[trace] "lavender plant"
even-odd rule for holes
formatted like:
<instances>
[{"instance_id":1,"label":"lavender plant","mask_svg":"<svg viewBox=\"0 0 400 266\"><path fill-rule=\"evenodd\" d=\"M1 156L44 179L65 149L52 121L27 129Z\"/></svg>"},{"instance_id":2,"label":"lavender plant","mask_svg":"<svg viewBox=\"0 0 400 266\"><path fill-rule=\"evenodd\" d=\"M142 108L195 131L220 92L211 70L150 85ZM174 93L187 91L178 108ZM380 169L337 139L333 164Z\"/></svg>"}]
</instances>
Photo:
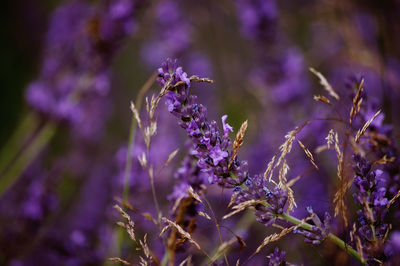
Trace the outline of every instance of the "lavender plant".
<instances>
[{"instance_id":1,"label":"lavender plant","mask_svg":"<svg viewBox=\"0 0 400 266\"><path fill-rule=\"evenodd\" d=\"M208 122L206 107L197 102L197 97L190 94L190 89L194 81L211 81L194 76L189 77L177 63L177 61L168 59L158 70L158 81L162 88L156 101L165 96L168 111L178 119L178 123L185 131L191 142L188 155L178 173L179 180L169 199L175 202L172 213L176 220L162 219L166 225L161 232L161 236L168 228L173 228L169 235L162 264L173 263L179 246L188 241L209 258L210 262L215 262L190 235L194 232L193 221L201 214L210 217L196 207L204 201L206 184L217 184L226 189L233 189L231 203L232 211L222 218L226 219L248 208L253 209L257 221L268 227L272 225L281 228L280 232L267 236L249 259L260 252L263 247L291 233L303 235L307 244L319 245L327 239L338 246L362 264L381 262L384 243L389 231L389 226L383 221L390 205L389 199L385 198L386 190L375 181L376 173L370 171L371 165L357 154L353 156L356 163L356 167L354 184L360 192L355 195L355 199L363 208L358 213L360 226L356 234L350 232L354 247L334 235L331 228L331 216L327 212L322 222L311 206L306 208L310 216L300 219L288 214L296 205L294 193L291 187L297 180L287 180L288 165L285 158L291 151L293 142L297 134L313 120L307 121L287 134L285 143L281 145L280 150L271 160L264 175L255 175L250 177L246 161L239 161L237 154L242 143L247 122L243 124L235 139L232 150L230 150L231 142L228 134L234 129L226 122L227 116L222 116L222 130L219 129L215 121ZM347 180L343 175L344 151L346 147L340 148L338 134L331 130L327 138L328 142L327 147L334 144L338 160L339 189L335 195L335 216L339 214L344 215L343 220L347 223L346 205L344 196L351 181ZM353 106L350 113L350 125L360 112L362 82L353 100ZM354 135L355 147L373 121L379 115L379 111ZM284 254L276 250L268 257L270 265L282 265ZM300 145L313 165L318 169L310 151L300 141ZM275 168L279 170L277 182L273 180ZM333 97L337 94L330 86L328 90ZM223 251L226 263L228 263L227 256ZM219 224L215 221L218 231Z\"/></svg>"},{"instance_id":2,"label":"lavender plant","mask_svg":"<svg viewBox=\"0 0 400 266\"><path fill-rule=\"evenodd\" d=\"M398 25L394 22L400 6L392 0L383 3L349 1L344 3L242 0L232 1L207 1L73 0L56 6L45 1L33 4L26 0L10 3L12 10L6 18L7 30L13 33L2 41L5 80L11 80L1 106L5 117L18 105L7 96L24 78L24 72L29 68L15 63L40 59L25 92L27 107L13 135L4 122L0 134L0 265L95 265L102 264L137 265L318 265L327 263L337 265L397 265L399 258L399 193L398 118L399 80ZM16 61L13 51L26 47L24 43L38 42L41 31L38 26L54 6L39 59L35 49L28 49ZM158 94L151 96L156 80L162 88ZM152 71L167 57L178 58L180 62L168 59L151 75ZM17 41L12 49L6 45L14 37ZM216 79L201 78L187 72ZM126 121L131 114L130 130ZM321 86L311 86L313 81L319 82ZM314 93L315 104L309 104ZM283 132L287 132L281 146Z\"/></svg>"}]
</instances>

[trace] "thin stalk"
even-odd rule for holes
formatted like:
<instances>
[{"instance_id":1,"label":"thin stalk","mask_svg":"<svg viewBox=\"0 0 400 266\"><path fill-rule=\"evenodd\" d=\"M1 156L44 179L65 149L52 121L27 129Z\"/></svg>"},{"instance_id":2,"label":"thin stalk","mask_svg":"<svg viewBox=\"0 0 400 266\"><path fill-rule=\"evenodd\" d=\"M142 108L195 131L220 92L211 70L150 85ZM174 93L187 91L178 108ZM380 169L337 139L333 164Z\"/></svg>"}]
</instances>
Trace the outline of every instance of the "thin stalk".
<instances>
[{"instance_id":1,"label":"thin stalk","mask_svg":"<svg viewBox=\"0 0 400 266\"><path fill-rule=\"evenodd\" d=\"M0 175L6 172L8 168L21 152L27 142L32 136L37 128L39 123L39 119L35 113L29 113L20 123L10 138L5 144L2 148L0 152Z\"/></svg>"},{"instance_id":2,"label":"thin stalk","mask_svg":"<svg viewBox=\"0 0 400 266\"><path fill-rule=\"evenodd\" d=\"M359 253L334 234L330 233L329 233L327 237L327 238L338 246L350 255L354 257L359 262L364 265L366 264L365 260L361 257ZM300 220L288 214L284 213L281 214L278 214L277 216L290 222L297 225L301 224L301 227L307 230L311 230L313 226L307 223L304 223Z\"/></svg>"},{"instance_id":3,"label":"thin stalk","mask_svg":"<svg viewBox=\"0 0 400 266\"><path fill-rule=\"evenodd\" d=\"M128 149L127 151L125 171L124 177L123 198L124 201L128 201L131 174L132 162L132 154L136 132L137 126L137 121L132 113L129 135ZM146 82L142 87L139 92L135 104L137 109L140 111L144 95L152 85L157 77L156 73L153 74Z\"/></svg>"},{"instance_id":4,"label":"thin stalk","mask_svg":"<svg viewBox=\"0 0 400 266\"><path fill-rule=\"evenodd\" d=\"M123 192L122 197L124 202L129 202L129 192L131 175L132 163L132 155L136 133L137 127L137 121L132 113L129 132L128 149L127 148L126 162L124 175L124 179ZM138 93L135 103L137 109L140 111L143 100L144 94L147 92L154 82L157 76L155 72L145 83L141 88ZM116 249L119 256L122 250L124 239L125 229L118 227L114 233L116 236L117 247Z\"/></svg>"},{"instance_id":5,"label":"thin stalk","mask_svg":"<svg viewBox=\"0 0 400 266\"><path fill-rule=\"evenodd\" d=\"M56 131L56 125L51 122L47 122L40 130L34 138L29 145L11 166L5 174L1 177L0 182L0 197L4 194L6 190L10 188L18 179L20 176L49 142L54 135Z\"/></svg>"}]
</instances>

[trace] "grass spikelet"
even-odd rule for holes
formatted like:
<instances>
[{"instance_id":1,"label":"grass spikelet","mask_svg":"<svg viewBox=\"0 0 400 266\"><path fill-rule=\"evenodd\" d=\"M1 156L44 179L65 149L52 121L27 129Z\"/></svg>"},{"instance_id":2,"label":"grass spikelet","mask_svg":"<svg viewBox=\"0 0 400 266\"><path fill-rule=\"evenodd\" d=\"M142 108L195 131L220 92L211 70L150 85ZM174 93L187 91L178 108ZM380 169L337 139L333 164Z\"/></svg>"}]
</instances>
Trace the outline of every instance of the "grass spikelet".
<instances>
[{"instance_id":1,"label":"grass spikelet","mask_svg":"<svg viewBox=\"0 0 400 266\"><path fill-rule=\"evenodd\" d=\"M355 141L357 144L360 138L361 137L362 137L367 129L373 121L381 112L381 110L380 110L376 112L373 117L368 120L361 129L358 130L355 137Z\"/></svg>"},{"instance_id":2,"label":"grass spikelet","mask_svg":"<svg viewBox=\"0 0 400 266\"><path fill-rule=\"evenodd\" d=\"M313 68L309 68L310 72L311 72L316 76L319 78L320 83L324 88L330 95L331 96L337 100L340 100L340 98L339 96L332 87L327 80L321 73L317 71Z\"/></svg>"},{"instance_id":3,"label":"grass spikelet","mask_svg":"<svg viewBox=\"0 0 400 266\"><path fill-rule=\"evenodd\" d=\"M330 129L330 130L326 138L325 138L327 141L327 148L330 149L330 147L333 143L334 145L334 137L335 133L333 129Z\"/></svg>"},{"instance_id":4,"label":"grass spikelet","mask_svg":"<svg viewBox=\"0 0 400 266\"><path fill-rule=\"evenodd\" d=\"M201 203L202 203L202 201L199 194L195 192L191 186L190 186L188 190L189 195L191 196L196 200Z\"/></svg>"},{"instance_id":5,"label":"grass spikelet","mask_svg":"<svg viewBox=\"0 0 400 266\"><path fill-rule=\"evenodd\" d=\"M135 237L134 228L135 224L134 223L131 219L129 215L119 206L118 205L114 205L114 207L126 221L127 222L119 222L118 225L124 228L125 228L131 239L135 242L137 242Z\"/></svg>"},{"instance_id":6,"label":"grass spikelet","mask_svg":"<svg viewBox=\"0 0 400 266\"><path fill-rule=\"evenodd\" d=\"M231 197L230 201L227 207L230 208L235 202L238 195L237 193L233 193Z\"/></svg>"},{"instance_id":7,"label":"grass spikelet","mask_svg":"<svg viewBox=\"0 0 400 266\"><path fill-rule=\"evenodd\" d=\"M298 176L292 179L288 182L287 181L287 186L290 187L292 187L302 176L303 175L298 175Z\"/></svg>"},{"instance_id":8,"label":"grass spikelet","mask_svg":"<svg viewBox=\"0 0 400 266\"><path fill-rule=\"evenodd\" d=\"M129 262L118 257L111 257L113 258L108 258L108 260L109 260L116 263L120 263L124 265L131 265Z\"/></svg>"},{"instance_id":9,"label":"grass spikelet","mask_svg":"<svg viewBox=\"0 0 400 266\"><path fill-rule=\"evenodd\" d=\"M232 207L233 211L228 214L222 217L224 218L221 219L226 219L234 215L235 214L240 212L246 209L251 206L254 206L259 204L263 204L265 202L262 200L254 200L252 199L241 203Z\"/></svg>"},{"instance_id":10,"label":"grass spikelet","mask_svg":"<svg viewBox=\"0 0 400 266\"><path fill-rule=\"evenodd\" d=\"M147 261L141 256L139 256L140 260L139 265L144 266L148 266L149 265Z\"/></svg>"},{"instance_id":11,"label":"grass spikelet","mask_svg":"<svg viewBox=\"0 0 400 266\"><path fill-rule=\"evenodd\" d=\"M328 150L328 145L324 144L326 145L321 145L317 147L316 148L314 152L317 154L318 154L326 150Z\"/></svg>"},{"instance_id":12,"label":"grass spikelet","mask_svg":"<svg viewBox=\"0 0 400 266\"><path fill-rule=\"evenodd\" d=\"M356 249L362 259L363 257L364 259L362 246L361 240L359 236L355 235Z\"/></svg>"},{"instance_id":13,"label":"grass spikelet","mask_svg":"<svg viewBox=\"0 0 400 266\"><path fill-rule=\"evenodd\" d=\"M180 266L184 266L186 264L188 266L192 265L192 261L191 263L192 258L193 257L189 256L178 265Z\"/></svg>"},{"instance_id":14,"label":"grass spikelet","mask_svg":"<svg viewBox=\"0 0 400 266\"><path fill-rule=\"evenodd\" d=\"M300 224L287 228L282 229L280 233L279 234L275 233L266 237L261 244L251 256L252 257L260 252L262 248L263 248L270 243L273 242L277 241L283 237L290 233L294 230L299 228L299 227L303 226L306 222L314 217L314 214L302 220Z\"/></svg>"},{"instance_id":15,"label":"grass spikelet","mask_svg":"<svg viewBox=\"0 0 400 266\"><path fill-rule=\"evenodd\" d=\"M334 146L338 161L337 168L337 174L339 182L339 188L335 194L334 196L335 210L334 215L335 217L340 214L341 215L345 225L346 226L348 225L347 214L346 216L347 210L347 208L344 201L346 192L350 186L351 186L352 182L351 180L344 180L344 156L341 150L340 150L338 133L334 131Z\"/></svg>"},{"instance_id":16,"label":"grass spikelet","mask_svg":"<svg viewBox=\"0 0 400 266\"><path fill-rule=\"evenodd\" d=\"M385 165L383 164L391 163L395 161L395 157L392 157L388 158L386 154L382 157L382 158L373 162L374 166L376 164L380 164Z\"/></svg>"},{"instance_id":17,"label":"grass spikelet","mask_svg":"<svg viewBox=\"0 0 400 266\"><path fill-rule=\"evenodd\" d=\"M290 153L296 136L310 121L309 120L298 126L293 130L287 133L285 136L286 141L279 147L279 152L273 156L271 160L268 164L267 169L264 173L264 178L267 178L270 182L274 182L272 179L273 172L275 168L279 167L279 181L278 186L286 189L288 194L288 211L294 210L292 209L297 206L293 194L293 190L286 184L287 182L286 175L289 168L287 164L285 159L286 155ZM280 151L279 159L276 161L278 155Z\"/></svg>"},{"instance_id":18,"label":"grass spikelet","mask_svg":"<svg viewBox=\"0 0 400 266\"><path fill-rule=\"evenodd\" d=\"M307 149L301 141L298 141L299 144L305 153L307 157L308 157L312 164L316 169L317 170L319 170L318 166L316 164L313 156L309 149Z\"/></svg>"},{"instance_id":19,"label":"grass spikelet","mask_svg":"<svg viewBox=\"0 0 400 266\"><path fill-rule=\"evenodd\" d=\"M171 228L171 225L167 224L169 225L164 226L161 231L159 235L161 237L167 230Z\"/></svg>"},{"instance_id":20,"label":"grass spikelet","mask_svg":"<svg viewBox=\"0 0 400 266\"><path fill-rule=\"evenodd\" d=\"M237 154L240 147L242 146L245 132L246 132L248 124L248 123L247 119L241 126L237 134L233 144L233 150L231 158L228 165L228 169L230 168Z\"/></svg>"},{"instance_id":21,"label":"grass spikelet","mask_svg":"<svg viewBox=\"0 0 400 266\"><path fill-rule=\"evenodd\" d=\"M180 149L177 149L175 150L171 153L169 155L167 160L164 164L163 167L164 167L168 166L170 162L174 159L179 150Z\"/></svg>"},{"instance_id":22,"label":"grass spikelet","mask_svg":"<svg viewBox=\"0 0 400 266\"><path fill-rule=\"evenodd\" d=\"M387 207L390 207L400 196L400 189L395 196L391 199Z\"/></svg>"},{"instance_id":23,"label":"grass spikelet","mask_svg":"<svg viewBox=\"0 0 400 266\"><path fill-rule=\"evenodd\" d=\"M228 167L229 169L231 165L238 152L239 149L243 143L244 135L247 129L248 123L247 119L245 122L243 122L235 138L233 145L233 151Z\"/></svg>"},{"instance_id":24,"label":"grass spikelet","mask_svg":"<svg viewBox=\"0 0 400 266\"><path fill-rule=\"evenodd\" d=\"M157 224L157 223L151 214L147 212L140 214L149 221L155 224Z\"/></svg>"},{"instance_id":25,"label":"grass spikelet","mask_svg":"<svg viewBox=\"0 0 400 266\"><path fill-rule=\"evenodd\" d=\"M142 125L139 113L133 102L132 101L130 107L136 121L137 121L139 128L142 128Z\"/></svg>"},{"instance_id":26,"label":"grass spikelet","mask_svg":"<svg viewBox=\"0 0 400 266\"><path fill-rule=\"evenodd\" d=\"M267 168L264 174L264 178L268 179L269 181L270 182L271 182L274 162L275 162L277 155L274 155L271 160L268 164Z\"/></svg>"},{"instance_id":27,"label":"grass spikelet","mask_svg":"<svg viewBox=\"0 0 400 266\"><path fill-rule=\"evenodd\" d=\"M360 109L362 101L361 94L363 90L364 86L364 79L362 79L359 85L358 89L354 98L353 99L353 103L350 114L350 124L352 124L354 118L358 113Z\"/></svg>"},{"instance_id":28,"label":"grass spikelet","mask_svg":"<svg viewBox=\"0 0 400 266\"><path fill-rule=\"evenodd\" d=\"M142 240L139 240L139 242L146 257L146 258L151 259L151 255L150 250L147 244L147 234L145 234L143 238L143 242Z\"/></svg>"},{"instance_id":29,"label":"grass spikelet","mask_svg":"<svg viewBox=\"0 0 400 266\"><path fill-rule=\"evenodd\" d=\"M139 154L137 158L138 158L139 162L142 167L142 168L146 168L147 166L147 160L145 152L143 152L141 156Z\"/></svg>"},{"instance_id":30,"label":"grass spikelet","mask_svg":"<svg viewBox=\"0 0 400 266\"><path fill-rule=\"evenodd\" d=\"M313 99L316 101L321 102L326 104L331 105L331 103L328 98L327 98L324 96L318 95L314 95Z\"/></svg>"},{"instance_id":31,"label":"grass spikelet","mask_svg":"<svg viewBox=\"0 0 400 266\"><path fill-rule=\"evenodd\" d=\"M193 239L189 233L187 232L180 226L174 222L170 220L165 217L163 217L162 220L167 223L172 227L174 227L181 236L185 238L191 243L198 249L201 251L203 251L199 244L194 240Z\"/></svg>"},{"instance_id":32,"label":"grass spikelet","mask_svg":"<svg viewBox=\"0 0 400 266\"><path fill-rule=\"evenodd\" d=\"M203 217L209 220L211 220L211 218L207 213L200 211L198 214Z\"/></svg>"}]
</instances>

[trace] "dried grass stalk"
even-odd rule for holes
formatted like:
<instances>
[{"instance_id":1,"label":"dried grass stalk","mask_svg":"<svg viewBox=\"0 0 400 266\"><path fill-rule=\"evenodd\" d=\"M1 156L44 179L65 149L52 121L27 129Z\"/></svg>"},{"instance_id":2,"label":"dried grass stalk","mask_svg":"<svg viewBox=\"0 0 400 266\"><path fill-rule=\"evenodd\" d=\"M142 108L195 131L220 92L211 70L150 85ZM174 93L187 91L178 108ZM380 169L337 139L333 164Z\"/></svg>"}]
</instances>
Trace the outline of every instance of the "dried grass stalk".
<instances>
[{"instance_id":1,"label":"dried grass stalk","mask_svg":"<svg viewBox=\"0 0 400 266\"><path fill-rule=\"evenodd\" d=\"M209 220L211 220L211 218L207 213L203 212L202 213L200 210L199 215Z\"/></svg>"},{"instance_id":2,"label":"dried grass stalk","mask_svg":"<svg viewBox=\"0 0 400 266\"><path fill-rule=\"evenodd\" d=\"M180 266L184 266L186 264L188 266L192 265L191 259L193 258L190 256L189 256L178 265Z\"/></svg>"},{"instance_id":3,"label":"dried grass stalk","mask_svg":"<svg viewBox=\"0 0 400 266\"><path fill-rule=\"evenodd\" d=\"M358 113L360 109L362 101L361 94L363 90L364 84L364 79L362 79L360 83L356 94L354 98L353 99L353 103L350 114L350 124L352 124L354 118Z\"/></svg>"},{"instance_id":4,"label":"dried grass stalk","mask_svg":"<svg viewBox=\"0 0 400 266\"><path fill-rule=\"evenodd\" d=\"M170 225L176 229L181 236L185 238L191 243L198 249L201 251L203 251L200 246L191 236L188 232L187 232L180 226L174 222L164 217L163 216L162 220Z\"/></svg>"},{"instance_id":5,"label":"dried grass stalk","mask_svg":"<svg viewBox=\"0 0 400 266\"><path fill-rule=\"evenodd\" d=\"M400 189L397 194L391 199L388 205L389 208L400 196Z\"/></svg>"},{"instance_id":6,"label":"dried grass stalk","mask_svg":"<svg viewBox=\"0 0 400 266\"><path fill-rule=\"evenodd\" d=\"M335 215L335 217L340 214L342 216L345 226L349 225L348 224L347 213L347 207L345 204L345 196L346 192L351 185L352 184L352 180L344 180L344 156L341 150L340 150L338 133L334 131L334 146L338 161L337 168L337 174L339 181L339 188L334 197L335 209L334 217ZM333 129L332 131L331 129L332 133L333 135Z\"/></svg>"},{"instance_id":7,"label":"dried grass stalk","mask_svg":"<svg viewBox=\"0 0 400 266\"><path fill-rule=\"evenodd\" d=\"M196 200L201 203L203 203L201 199L199 194L193 190L194 189L190 186L188 190L189 195L191 196Z\"/></svg>"},{"instance_id":8,"label":"dried grass stalk","mask_svg":"<svg viewBox=\"0 0 400 266\"><path fill-rule=\"evenodd\" d=\"M380 110L374 114L374 116L367 121L362 128L361 130L360 128L356 134L355 139L355 141L357 144L361 136L363 136L363 135L367 129L373 121L381 112L381 110Z\"/></svg>"},{"instance_id":9,"label":"dried grass stalk","mask_svg":"<svg viewBox=\"0 0 400 266\"><path fill-rule=\"evenodd\" d=\"M318 170L319 170L318 166L316 164L313 156L309 149L307 149L301 141L298 141L299 144L305 153L306 155L309 159L314 167Z\"/></svg>"},{"instance_id":10,"label":"dried grass stalk","mask_svg":"<svg viewBox=\"0 0 400 266\"><path fill-rule=\"evenodd\" d=\"M124 265L131 265L129 262L118 257L111 257L113 258L109 258L107 259L113 262L120 263Z\"/></svg>"},{"instance_id":11,"label":"dried grass stalk","mask_svg":"<svg viewBox=\"0 0 400 266\"><path fill-rule=\"evenodd\" d=\"M139 128L142 128L142 125L139 113L133 102L132 101L130 107L136 121L137 121Z\"/></svg>"},{"instance_id":12,"label":"dried grass stalk","mask_svg":"<svg viewBox=\"0 0 400 266\"><path fill-rule=\"evenodd\" d=\"M127 222L122 222L116 223L120 226L124 228L125 228L131 239L135 242L137 242L135 237L134 228L134 223L131 219L129 215L119 206L118 205L114 205L114 208L118 210L118 211L121 215L126 221Z\"/></svg>"},{"instance_id":13,"label":"dried grass stalk","mask_svg":"<svg viewBox=\"0 0 400 266\"><path fill-rule=\"evenodd\" d=\"M392 157L388 158L387 155L384 155L382 158L372 163L375 164L382 164L382 165L384 164L391 163L395 161L395 157Z\"/></svg>"},{"instance_id":14,"label":"dried grass stalk","mask_svg":"<svg viewBox=\"0 0 400 266\"><path fill-rule=\"evenodd\" d=\"M144 151L141 156L139 154L137 158L138 158L139 162L142 167L142 168L146 168L147 166L147 159Z\"/></svg>"},{"instance_id":15,"label":"dried grass stalk","mask_svg":"<svg viewBox=\"0 0 400 266\"><path fill-rule=\"evenodd\" d=\"M340 100L340 98L339 96L334 90L327 80L321 73L317 71L313 68L309 68L309 69L313 74L319 78L320 82L320 83L324 88L330 95L331 96L337 100Z\"/></svg>"},{"instance_id":16,"label":"dried grass stalk","mask_svg":"<svg viewBox=\"0 0 400 266\"><path fill-rule=\"evenodd\" d=\"M330 148L330 147L333 143L334 145L334 137L335 133L333 129L330 129L330 130L327 137L325 138L327 141L327 146L329 150Z\"/></svg>"},{"instance_id":17,"label":"dried grass stalk","mask_svg":"<svg viewBox=\"0 0 400 266\"><path fill-rule=\"evenodd\" d=\"M266 203L262 200L254 200L252 199L241 203L232 207L233 211L230 213L224 216L222 219L226 219L234 215L235 214L240 212L248 208L249 207L254 206L256 205Z\"/></svg>"},{"instance_id":18,"label":"dried grass stalk","mask_svg":"<svg viewBox=\"0 0 400 266\"><path fill-rule=\"evenodd\" d=\"M297 229L306 223L306 222L314 217L314 214L302 220L300 224L287 228L283 229L279 234L275 233L266 237L261 244L251 256L253 256L259 253L261 250L263 248L270 243L273 242L277 241L283 237L290 233L294 230Z\"/></svg>"},{"instance_id":19,"label":"dried grass stalk","mask_svg":"<svg viewBox=\"0 0 400 266\"><path fill-rule=\"evenodd\" d=\"M331 103L328 98L327 98L324 96L318 95L314 95L313 99L316 101L325 103L329 105L331 105Z\"/></svg>"},{"instance_id":20,"label":"dried grass stalk","mask_svg":"<svg viewBox=\"0 0 400 266\"><path fill-rule=\"evenodd\" d=\"M227 207L230 208L235 202L238 195L238 193L233 193L231 197L230 201Z\"/></svg>"},{"instance_id":21,"label":"dried grass stalk","mask_svg":"<svg viewBox=\"0 0 400 266\"><path fill-rule=\"evenodd\" d=\"M277 155L274 155L271 160L268 164L267 168L264 174L264 178L268 179L269 181L270 182L271 182L274 163L276 159Z\"/></svg>"},{"instance_id":22,"label":"dried grass stalk","mask_svg":"<svg viewBox=\"0 0 400 266\"><path fill-rule=\"evenodd\" d=\"M172 153L170 153L167 160L164 164L163 167L164 167L168 166L171 161L173 160L177 153L178 153L179 149L174 150Z\"/></svg>"}]
</instances>

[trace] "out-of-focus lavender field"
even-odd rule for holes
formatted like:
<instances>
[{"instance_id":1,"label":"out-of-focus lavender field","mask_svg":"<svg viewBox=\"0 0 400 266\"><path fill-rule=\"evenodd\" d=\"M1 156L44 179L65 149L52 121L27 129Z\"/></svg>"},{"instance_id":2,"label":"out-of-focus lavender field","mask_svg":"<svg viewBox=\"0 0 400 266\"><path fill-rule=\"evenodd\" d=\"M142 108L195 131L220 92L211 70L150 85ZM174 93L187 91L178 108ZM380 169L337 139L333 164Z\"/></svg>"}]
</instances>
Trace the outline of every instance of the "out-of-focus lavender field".
<instances>
[{"instance_id":1,"label":"out-of-focus lavender field","mask_svg":"<svg viewBox=\"0 0 400 266\"><path fill-rule=\"evenodd\" d=\"M400 161L398 149L400 126L400 3L396 0L379 1L251 0L216 1L170 0L87 0L41 1L15 0L2 9L2 13L0 127L0 265L375 265L400 265Z\"/></svg>"}]
</instances>

